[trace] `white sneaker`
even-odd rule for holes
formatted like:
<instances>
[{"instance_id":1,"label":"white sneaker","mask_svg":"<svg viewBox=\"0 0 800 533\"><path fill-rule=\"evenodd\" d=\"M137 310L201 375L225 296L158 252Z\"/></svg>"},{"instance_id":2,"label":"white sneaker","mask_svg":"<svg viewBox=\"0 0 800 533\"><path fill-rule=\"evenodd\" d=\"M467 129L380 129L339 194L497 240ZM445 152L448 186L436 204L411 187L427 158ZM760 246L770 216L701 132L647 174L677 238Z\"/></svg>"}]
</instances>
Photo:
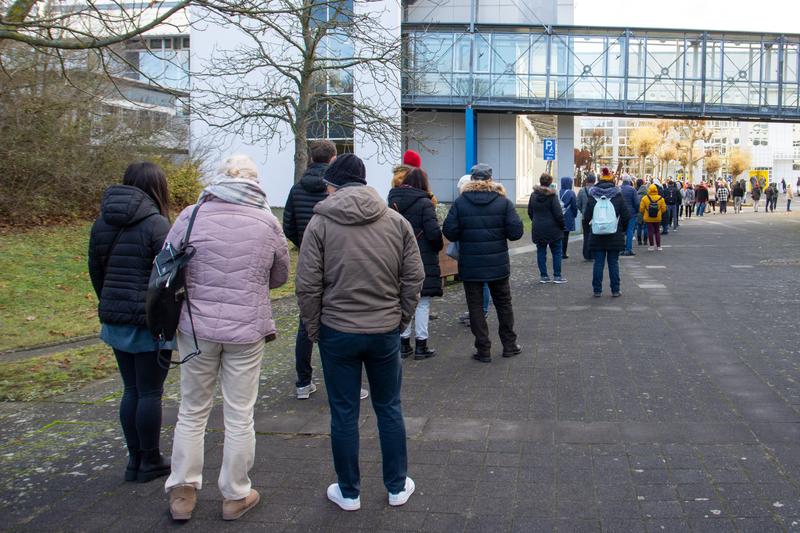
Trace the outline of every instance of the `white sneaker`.
<instances>
[{"instance_id":1,"label":"white sneaker","mask_svg":"<svg viewBox=\"0 0 800 533\"><path fill-rule=\"evenodd\" d=\"M389 493L388 499L390 506L401 506L405 504L408 500L415 490L415 483L410 477L406 476L405 486L404 490L396 494Z\"/></svg>"},{"instance_id":2,"label":"white sneaker","mask_svg":"<svg viewBox=\"0 0 800 533\"><path fill-rule=\"evenodd\" d=\"M308 385L303 387L296 387L296 399L301 400L308 399L312 393L318 391L316 386L313 382Z\"/></svg>"},{"instance_id":3,"label":"white sneaker","mask_svg":"<svg viewBox=\"0 0 800 533\"><path fill-rule=\"evenodd\" d=\"M652 246L648 246L648 251L654 251L654 247Z\"/></svg>"},{"instance_id":4,"label":"white sneaker","mask_svg":"<svg viewBox=\"0 0 800 533\"><path fill-rule=\"evenodd\" d=\"M663 248L660 246L658 246L657 249L659 251L663 251Z\"/></svg>"},{"instance_id":5,"label":"white sneaker","mask_svg":"<svg viewBox=\"0 0 800 533\"><path fill-rule=\"evenodd\" d=\"M364 400L369 397L369 392L367 389L361 388L360 393L360 399L363 400Z\"/></svg>"},{"instance_id":6,"label":"white sneaker","mask_svg":"<svg viewBox=\"0 0 800 533\"><path fill-rule=\"evenodd\" d=\"M328 499L337 505L343 510L348 511L356 511L360 509L360 497L354 498L345 498L342 494L338 483L332 483L327 490L327 495Z\"/></svg>"}]
</instances>

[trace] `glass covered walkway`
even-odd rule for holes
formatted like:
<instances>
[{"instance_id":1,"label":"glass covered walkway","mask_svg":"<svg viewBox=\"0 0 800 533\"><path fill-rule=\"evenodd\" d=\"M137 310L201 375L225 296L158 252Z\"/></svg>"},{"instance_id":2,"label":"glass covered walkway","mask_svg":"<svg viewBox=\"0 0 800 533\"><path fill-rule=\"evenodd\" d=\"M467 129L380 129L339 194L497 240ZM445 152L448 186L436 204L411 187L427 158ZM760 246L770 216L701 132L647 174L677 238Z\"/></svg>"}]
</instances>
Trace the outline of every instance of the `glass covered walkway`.
<instances>
[{"instance_id":1,"label":"glass covered walkway","mask_svg":"<svg viewBox=\"0 0 800 533\"><path fill-rule=\"evenodd\" d=\"M535 113L675 117L770 121L800 121L800 35L736 33L627 28L499 26L419 24L405 24L403 30L406 48L403 106L408 109L465 109Z\"/></svg>"}]
</instances>

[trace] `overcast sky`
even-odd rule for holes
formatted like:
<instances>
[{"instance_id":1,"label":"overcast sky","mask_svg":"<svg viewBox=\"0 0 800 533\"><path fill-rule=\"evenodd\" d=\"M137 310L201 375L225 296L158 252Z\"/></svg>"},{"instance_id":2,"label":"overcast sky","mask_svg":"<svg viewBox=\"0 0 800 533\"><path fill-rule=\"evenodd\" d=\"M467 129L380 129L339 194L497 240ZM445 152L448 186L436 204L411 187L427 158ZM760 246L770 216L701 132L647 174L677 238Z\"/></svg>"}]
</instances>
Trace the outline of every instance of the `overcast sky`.
<instances>
[{"instance_id":1,"label":"overcast sky","mask_svg":"<svg viewBox=\"0 0 800 533\"><path fill-rule=\"evenodd\" d=\"M689 29L723 30L785 33L800 33L800 0L583 0L575 0L575 25L620 26Z\"/></svg>"}]
</instances>

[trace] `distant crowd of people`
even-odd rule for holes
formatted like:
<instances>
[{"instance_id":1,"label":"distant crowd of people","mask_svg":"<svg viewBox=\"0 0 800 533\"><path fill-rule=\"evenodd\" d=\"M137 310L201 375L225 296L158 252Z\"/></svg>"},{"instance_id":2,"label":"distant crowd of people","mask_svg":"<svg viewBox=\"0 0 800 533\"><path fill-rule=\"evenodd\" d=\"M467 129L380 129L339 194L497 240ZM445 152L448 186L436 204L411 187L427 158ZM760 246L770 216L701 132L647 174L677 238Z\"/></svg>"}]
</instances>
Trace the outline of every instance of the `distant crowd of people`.
<instances>
[{"instance_id":1,"label":"distant crowd of people","mask_svg":"<svg viewBox=\"0 0 800 533\"><path fill-rule=\"evenodd\" d=\"M114 349L124 388L118 412L129 454L123 477L128 481L147 482L165 475L171 518L183 521L192 518L203 483L204 434L219 383L222 395L225 436L218 485L223 497L222 519L237 520L261 501L248 476L255 459L254 412L265 345L277 336L269 291L286 283L291 272L287 239L299 248L295 284L299 315L295 344L295 398L306 401L316 390L311 361L314 343L318 344L331 416L331 447L337 480L327 488L327 497L344 511L360 509L359 432L360 401L370 396L376 414L383 461L383 479L390 507L406 504L416 487L408 473L406 436L400 396L403 359L427 360L437 354L428 341L432 299L444 295L439 256L443 249L456 260L468 310L463 319L474 336L473 360L490 364L493 355L487 320L490 303L496 308L503 358L523 353L515 329L510 280L509 242L523 238L523 222L489 165L478 163L459 182L459 193L440 225L436 212L437 202L418 153L408 150L393 172L391 189L385 201L368 183L365 164L354 154L340 154L330 141L316 141L310 145L308 168L289 193L281 224L271 212L253 160L237 154L226 159L197 201L171 223L166 176L161 168L149 161L130 164L121 183L107 189L91 233L88 253L90 277L99 300L100 337ZM607 265L612 298L621 296L619 256L634 255L633 240L652 251L662 250L661 237L679 229L681 217L704 216L707 204L725 214L730 197L738 214L745 196L744 183L687 184L618 177L603 167L599 179L590 173L576 194L572 178L562 178L557 188L551 175L543 173L528 202L540 283L566 284L562 263L579 220L582 228L584 260L593 261L592 294L600 298ZM155 338L150 324L152 303L148 295L163 266L154 258L186 251L185 290L175 295L182 304L175 338ZM181 362L180 404L170 460L160 452L161 401L168 368ZM773 184L764 191L772 212L778 194ZM763 188L756 183L751 194L756 212ZM552 278L547 265L548 249L552 258ZM361 385L365 369L370 390ZM792 188L785 187L790 211Z\"/></svg>"}]
</instances>

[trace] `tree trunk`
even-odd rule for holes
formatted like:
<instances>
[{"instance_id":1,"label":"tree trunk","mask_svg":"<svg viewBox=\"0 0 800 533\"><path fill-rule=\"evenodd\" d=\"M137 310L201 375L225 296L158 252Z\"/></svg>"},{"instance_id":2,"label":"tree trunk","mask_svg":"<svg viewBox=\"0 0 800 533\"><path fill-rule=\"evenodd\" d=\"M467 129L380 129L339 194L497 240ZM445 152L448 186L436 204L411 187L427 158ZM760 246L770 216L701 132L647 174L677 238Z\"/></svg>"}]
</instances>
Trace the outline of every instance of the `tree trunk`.
<instances>
[{"instance_id":1,"label":"tree trunk","mask_svg":"<svg viewBox=\"0 0 800 533\"><path fill-rule=\"evenodd\" d=\"M298 183L305 171L308 165L307 124L302 127L298 127L295 135L294 144L294 183Z\"/></svg>"}]
</instances>

